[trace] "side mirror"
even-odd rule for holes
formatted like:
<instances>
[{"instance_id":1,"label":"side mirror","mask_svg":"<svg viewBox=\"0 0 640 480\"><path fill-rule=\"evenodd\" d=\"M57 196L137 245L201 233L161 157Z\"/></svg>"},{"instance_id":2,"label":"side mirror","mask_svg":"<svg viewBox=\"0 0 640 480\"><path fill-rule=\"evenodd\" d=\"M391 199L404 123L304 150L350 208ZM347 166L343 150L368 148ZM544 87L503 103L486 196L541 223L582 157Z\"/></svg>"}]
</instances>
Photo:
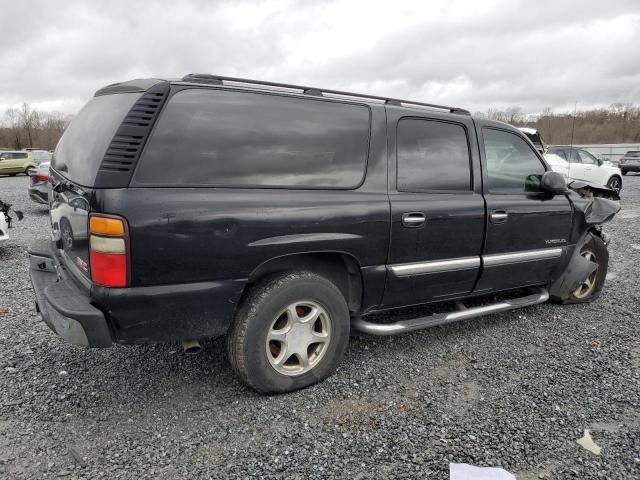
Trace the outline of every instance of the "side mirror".
<instances>
[{"instance_id":1,"label":"side mirror","mask_svg":"<svg viewBox=\"0 0 640 480\"><path fill-rule=\"evenodd\" d=\"M564 194L567 190L567 184L564 177L560 173L553 171L548 171L543 174L541 181L541 188L545 191L553 195L557 195Z\"/></svg>"}]
</instances>

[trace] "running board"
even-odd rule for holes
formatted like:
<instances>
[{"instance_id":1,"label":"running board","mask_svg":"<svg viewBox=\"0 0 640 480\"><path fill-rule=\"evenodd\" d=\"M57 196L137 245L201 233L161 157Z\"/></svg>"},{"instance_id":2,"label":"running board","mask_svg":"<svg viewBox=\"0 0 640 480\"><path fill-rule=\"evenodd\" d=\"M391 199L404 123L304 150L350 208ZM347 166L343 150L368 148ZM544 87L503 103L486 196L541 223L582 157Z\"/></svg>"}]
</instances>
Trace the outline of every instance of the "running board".
<instances>
[{"instance_id":1,"label":"running board","mask_svg":"<svg viewBox=\"0 0 640 480\"><path fill-rule=\"evenodd\" d=\"M368 322L361 317L355 317L351 324L354 329L366 333L376 335L393 335L450 323L461 320L482 316L487 314L501 312L546 302L549 298L549 292L545 289L541 289L537 292L529 295L508 300L504 300L496 303L478 307L467 308L457 311L449 313L440 313L389 324Z\"/></svg>"}]
</instances>

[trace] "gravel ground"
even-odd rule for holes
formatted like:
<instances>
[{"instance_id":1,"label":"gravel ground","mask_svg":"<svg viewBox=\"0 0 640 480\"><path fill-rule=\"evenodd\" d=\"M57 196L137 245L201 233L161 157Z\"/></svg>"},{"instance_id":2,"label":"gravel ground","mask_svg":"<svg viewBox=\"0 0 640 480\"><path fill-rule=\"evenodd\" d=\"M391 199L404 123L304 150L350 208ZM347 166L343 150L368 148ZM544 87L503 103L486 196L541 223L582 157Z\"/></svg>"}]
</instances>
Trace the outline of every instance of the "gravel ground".
<instances>
[{"instance_id":1,"label":"gravel ground","mask_svg":"<svg viewBox=\"0 0 640 480\"><path fill-rule=\"evenodd\" d=\"M175 344L90 350L64 344L35 315L25 252L31 240L47 233L48 213L27 198L25 177L0 178L0 196L25 212L25 219L11 231L11 239L0 250L0 478L188 478L253 477L288 478L447 478L449 461L504 467L522 479L640 478L640 314L640 176L626 176L622 211L606 229L612 236L609 277L603 294L595 304L571 306L541 305L396 337L380 338L354 334L345 360L335 375L321 384L289 395L261 396L239 384L226 361L222 339L211 340L201 355L186 357ZM603 452L597 457L575 443L587 427Z\"/></svg>"}]
</instances>

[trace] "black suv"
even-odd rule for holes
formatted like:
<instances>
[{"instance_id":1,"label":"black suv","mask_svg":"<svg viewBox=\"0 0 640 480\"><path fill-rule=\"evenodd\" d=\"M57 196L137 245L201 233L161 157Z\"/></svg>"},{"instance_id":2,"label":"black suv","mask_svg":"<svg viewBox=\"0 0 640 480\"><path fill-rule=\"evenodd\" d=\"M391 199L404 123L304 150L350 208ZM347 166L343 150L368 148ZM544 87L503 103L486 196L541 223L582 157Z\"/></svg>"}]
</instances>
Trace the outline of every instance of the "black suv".
<instances>
[{"instance_id":1,"label":"black suv","mask_svg":"<svg viewBox=\"0 0 640 480\"><path fill-rule=\"evenodd\" d=\"M30 247L31 273L38 309L47 324L70 343L104 348L114 343L185 342L186 348L197 348L200 338L226 335L230 363L245 383L262 392L284 392L308 386L332 374L345 352L351 328L374 334L393 334L546 301L585 302L597 297L604 283L608 259L605 236L598 225L612 217L619 207L612 201L597 209L588 206L598 198L584 197L568 189L562 176L550 170L527 137L510 125L473 117L462 109L343 92L193 73L177 81L148 79L110 85L98 91L67 128L54 153L50 174L51 237ZM375 312L426 303L436 304L433 315L383 324Z\"/></svg>"},{"instance_id":2,"label":"black suv","mask_svg":"<svg viewBox=\"0 0 640 480\"><path fill-rule=\"evenodd\" d=\"M629 151L619 160L619 167L623 175L627 175L628 172L633 172L640 173L640 151Z\"/></svg>"}]
</instances>

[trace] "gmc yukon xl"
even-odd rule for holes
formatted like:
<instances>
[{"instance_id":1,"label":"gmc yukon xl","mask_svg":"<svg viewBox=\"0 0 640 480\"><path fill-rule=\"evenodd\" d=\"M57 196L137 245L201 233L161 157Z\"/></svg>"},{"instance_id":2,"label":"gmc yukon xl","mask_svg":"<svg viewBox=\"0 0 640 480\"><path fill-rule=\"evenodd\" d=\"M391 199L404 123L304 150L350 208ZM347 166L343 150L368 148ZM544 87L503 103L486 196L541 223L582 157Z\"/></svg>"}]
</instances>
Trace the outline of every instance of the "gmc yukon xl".
<instances>
[{"instance_id":1,"label":"gmc yukon xl","mask_svg":"<svg viewBox=\"0 0 640 480\"><path fill-rule=\"evenodd\" d=\"M551 171L532 143L519 130L502 123L473 117L463 109L331 90L193 73L178 80L143 79L110 85L100 90L66 128L51 161L49 196L51 235L30 247L30 270L38 310L49 327L72 344L104 348L116 343L182 342L197 348L198 339L226 335L229 363L245 383L261 392L286 392L310 385L332 374L346 351L351 329L374 334L393 334L544 302L586 302L594 300L602 290L608 265L607 237L599 227L619 210L617 202L603 198L608 193L583 183L567 186L562 175ZM382 324L374 312L421 304L434 304L430 315Z\"/></svg>"}]
</instances>

